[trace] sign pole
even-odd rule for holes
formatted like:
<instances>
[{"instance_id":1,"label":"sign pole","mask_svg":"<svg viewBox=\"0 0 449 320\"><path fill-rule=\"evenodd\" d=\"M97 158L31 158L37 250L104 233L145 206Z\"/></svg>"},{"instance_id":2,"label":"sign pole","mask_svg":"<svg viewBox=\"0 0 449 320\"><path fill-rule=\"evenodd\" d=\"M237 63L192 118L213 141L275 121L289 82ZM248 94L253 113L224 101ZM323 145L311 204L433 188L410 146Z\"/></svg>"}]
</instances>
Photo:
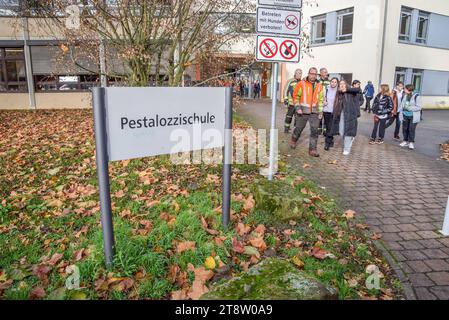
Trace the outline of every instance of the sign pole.
<instances>
[{"instance_id":1,"label":"sign pole","mask_svg":"<svg viewBox=\"0 0 449 320\"><path fill-rule=\"evenodd\" d=\"M225 97L225 131L224 136L223 159L223 167L222 190L222 223L224 228L227 229L230 221L231 190L231 177L232 149L232 115L233 93L232 88L226 88Z\"/></svg>"},{"instance_id":2,"label":"sign pole","mask_svg":"<svg viewBox=\"0 0 449 320\"><path fill-rule=\"evenodd\" d=\"M96 160L99 188L99 192L101 215L101 219L103 234L105 261L108 268L112 266L115 248L112 215L108 166L108 158L106 125L105 88L96 87L92 89L93 95L94 128L95 132L96 154Z\"/></svg>"},{"instance_id":3,"label":"sign pole","mask_svg":"<svg viewBox=\"0 0 449 320\"><path fill-rule=\"evenodd\" d=\"M268 180L273 180L274 171L275 155L275 148L278 146L275 146L276 116L277 94L277 89L278 73L279 65L277 62L273 62L273 68L272 91L272 111L271 118L270 141L270 152L269 163Z\"/></svg>"}]
</instances>

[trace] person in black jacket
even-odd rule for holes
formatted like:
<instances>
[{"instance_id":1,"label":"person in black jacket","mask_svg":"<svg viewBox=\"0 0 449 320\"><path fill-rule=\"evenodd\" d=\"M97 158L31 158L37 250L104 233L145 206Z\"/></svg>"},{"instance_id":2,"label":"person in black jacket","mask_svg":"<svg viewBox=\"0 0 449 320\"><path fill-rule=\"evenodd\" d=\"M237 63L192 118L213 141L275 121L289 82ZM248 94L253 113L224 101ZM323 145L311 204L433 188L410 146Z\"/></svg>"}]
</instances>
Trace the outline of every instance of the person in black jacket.
<instances>
[{"instance_id":1,"label":"person in black jacket","mask_svg":"<svg viewBox=\"0 0 449 320\"><path fill-rule=\"evenodd\" d=\"M334 135L340 135L342 138L344 146L343 155L349 155L350 153L353 142L357 134L358 124L358 119L361 114L360 107L362 103L360 97L362 94L361 88L349 88L347 83L345 80L341 80L339 86L339 90L336 97L334 107L331 134Z\"/></svg>"},{"instance_id":2,"label":"person in black jacket","mask_svg":"<svg viewBox=\"0 0 449 320\"><path fill-rule=\"evenodd\" d=\"M392 100L389 86L384 83L381 87L381 91L376 97L373 104L374 122L374 126L371 137L370 144L382 144L384 141L385 131L387 124L388 119L389 119L394 108L393 100ZM377 133L379 137L376 142Z\"/></svg>"}]
</instances>

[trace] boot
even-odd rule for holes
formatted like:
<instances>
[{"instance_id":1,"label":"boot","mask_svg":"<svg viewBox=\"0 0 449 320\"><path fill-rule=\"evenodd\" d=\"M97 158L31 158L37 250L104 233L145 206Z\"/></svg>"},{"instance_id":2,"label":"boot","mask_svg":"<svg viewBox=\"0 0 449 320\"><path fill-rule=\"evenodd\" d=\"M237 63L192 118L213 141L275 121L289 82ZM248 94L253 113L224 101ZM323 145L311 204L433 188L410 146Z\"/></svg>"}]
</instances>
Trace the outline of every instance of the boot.
<instances>
[{"instance_id":1,"label":"boot","mask_svg":"<svg viewBox=\"0 0 449 320\"><path fill-rule=\"evenodd\" d=\"M289 145L291 149L296 149L296 146L297 142L293 140L293 138L289 141Z\"/></svg>"},{"instance_id":2,"label":"boot","mask_svg":"<svg viewBox=\"0 0 449 320\"><path fill-rule=\"evenodd\" d=\"M309 155L312 157L318 157L320 156L317 152L316 150L309 150Z\"/></svg>"},{"instance_id":3,"label":"boot","mask_svg":"<svg viewBox=\"0 0 449 320\"><path fill-rule=\"evenodd\" d=\"M324 149L325 151L329 151L330 147L330 145L329 144L325 144Z\"/></svg>"},{"instance_id":4,"label":"boot","mask_svg":"<svg viewBox=\"0 0 449 320\"><path fill-rule=\"evenodd\" d=\"M290 128L286 127L284 129L284 133L286 134L290 133Z\"/></svg>"}]
</instances>

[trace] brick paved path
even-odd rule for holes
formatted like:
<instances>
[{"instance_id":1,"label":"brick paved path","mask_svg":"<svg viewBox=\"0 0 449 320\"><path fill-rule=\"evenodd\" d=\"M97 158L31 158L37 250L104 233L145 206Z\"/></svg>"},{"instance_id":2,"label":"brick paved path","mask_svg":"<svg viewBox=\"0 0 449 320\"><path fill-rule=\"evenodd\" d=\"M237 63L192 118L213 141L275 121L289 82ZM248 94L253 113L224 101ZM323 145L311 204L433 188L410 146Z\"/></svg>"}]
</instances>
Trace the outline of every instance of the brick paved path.
<instances>
[{"instance_id":1,"label":"brick paved path","mask_svg":"<svg viewBox=\"0 0 449 320\"><path fill-rule=\"evenodd\" d=\"M304 169L306 175L323 187L342 204L363 216L371 231L381 234L381 240L395 261L399 275L405 286L407 296L411 299L449 299L449 237L442 237L437 231L441 229L449 190L449 164L442 161L436 161L422 155L388 144L370 146L366 137L359 135L353 145L352 155L344 157L341 151L341 145L338 138L334 149L328 153L323 150L323 141L321 137L319 149L321 157L317 159L310 158L307 154L309 129L307 126L296 150L288 149L287 142L290 137L279 130L279 145L281 155L286 155L288 164L302 168L306 162L311 167ZM240 107L237 112L247 120L256 128L265 128L269 127L270 107L268 102L260 103L251 102ZM278 107L278 128L283 127L284 108Z\"/></svg>"}]
</instances>

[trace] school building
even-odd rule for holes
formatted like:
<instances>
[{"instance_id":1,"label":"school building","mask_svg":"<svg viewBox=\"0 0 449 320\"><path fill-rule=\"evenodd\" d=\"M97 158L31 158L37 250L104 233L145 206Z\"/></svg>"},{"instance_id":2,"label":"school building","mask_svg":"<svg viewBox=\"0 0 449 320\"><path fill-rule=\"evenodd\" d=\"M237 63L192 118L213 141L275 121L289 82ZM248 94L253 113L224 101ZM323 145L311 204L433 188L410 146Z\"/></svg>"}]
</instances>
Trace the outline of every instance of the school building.
<instances>
[{"instance_id":1,"label":"school building","mask_svg":"<svg viewBox=\"0 0 449 320\"><path fill-rule=\"evenodd\" d=\"M285 70L284 76L279 79L283 85L288 78L293 77L294 70L299 67L306 74L309 67L326 67L331 75L350 81L357 79L365 85L370 79L377 89L383 83L392 86L400 80L406 84L412 83L422 96L424 108L444 108L449 106L449 1L443 0L319 0L317 6L304 6L302 25L304 31L310 35L310 53L303 56L299 64L288 64L284 66Z\"/></svg>"}]
</instances>

